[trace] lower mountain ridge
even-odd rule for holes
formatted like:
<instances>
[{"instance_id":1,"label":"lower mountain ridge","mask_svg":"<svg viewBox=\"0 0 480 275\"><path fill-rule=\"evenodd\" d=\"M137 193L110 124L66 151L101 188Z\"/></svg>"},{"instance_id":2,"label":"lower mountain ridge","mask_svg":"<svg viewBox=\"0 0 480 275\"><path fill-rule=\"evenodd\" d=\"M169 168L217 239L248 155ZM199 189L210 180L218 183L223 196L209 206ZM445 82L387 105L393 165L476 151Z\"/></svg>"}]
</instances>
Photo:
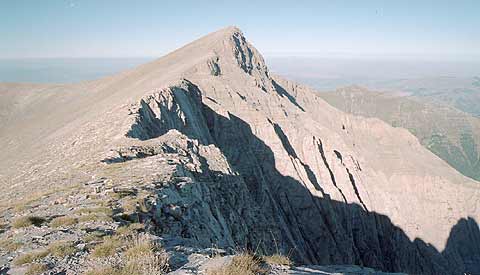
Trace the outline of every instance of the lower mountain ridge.
<instances>
[{"instance_id":1,"label":"lower mountain ridge","mask_svg":"<svg viewBox=\"0 0 480 275\"><path fill-rule=\"evenodd\" d=\"M146 241L132 241L131 236L140 232L161 249L143 252L141 259L152 258L158 264L151 273L202 274L203 262L244 249L268 256L279 254L289 255L297 267L284 270L271 269L270 274L378 274L374 270L415 274L480 274L479 185L476 181L463 176L421 145L417 139L405 129L395 128L379 120L353 116L331 107L311 89L270 74L262 57L237 28L229 27L201 38L157 60L126 72L99 80L66 85L0 84L0 101L5 108L0 115L0 147L5 148L0 165L0 179L5 194L2 198L1 264L14 275L33 267L74 275L83 270L95 274L121 274L142 263L133 256Z\"/></svg>"},{"instance_id":2,"label":"lower mountain ridge","mask_svg":"<svg viewBox=\"0 0 480 275\"><path fill-rule=\"evenodd\" d=\"M354 86L343 88L333 92L320 93L321 97L333 106L343 111L357 115L368 117L376 117L383 120L393 126L405 128L412 132L425 147L444 160L464 175L476 180L480 180L480 155L478 147L480 146L480 119L451 107L443 105L428 104L415 97L400 96L394 93L376 92L370 91L364 88Z\"/></svg>"}]
</instances>

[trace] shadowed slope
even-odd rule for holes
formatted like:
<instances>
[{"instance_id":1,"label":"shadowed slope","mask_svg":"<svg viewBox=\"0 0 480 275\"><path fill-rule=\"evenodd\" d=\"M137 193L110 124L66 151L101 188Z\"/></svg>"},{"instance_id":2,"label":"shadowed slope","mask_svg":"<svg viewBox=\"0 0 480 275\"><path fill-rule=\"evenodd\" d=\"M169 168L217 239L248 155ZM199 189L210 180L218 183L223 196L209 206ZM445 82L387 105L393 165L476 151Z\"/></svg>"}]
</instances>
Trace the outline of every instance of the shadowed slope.
<instances>
[{"instance_id":1,"label":"shadowed slope","mask_svg":"<svg viewBox=\"0 0 480 275\"><path fill-rule=\"evenodd\" d=\"M267 254L275 253L277 248L286 253L291 253L297 263L310 264L353 264L371 267L385 271L419 274L461 274L465 272L474 272L480 251L474 243L468 244L458 239L460 235L469 240L474 240L479 236L478 226L474 220L470 219L468 225L462 218L451 232L446 250L442 253L420 238L411 240L400 227L394 225L389 217L372 211L367 213L364 205L335 201L322 190L322 196L314 195L314 191L308 187L308 181L315 182L318 188L328 187L328 183L321 181L309 167L302 163L285 133L277 124L269 124L281 143L297 173L305 173L310 176L303 179L284 175L278 169L275 153L267 144L253 133L251 126L240 118L228 112L224 115L219 114L203 103L201 115L185 115L185 124L169 126L181 131L191 139L204 140L203 136L207 135L209 141L204 144L219 148L233 170L233 174L215 175L223 179L221 189L216 190L216 194L229 193L229 186L235 182L236 193L249 192L248 208L243 204L247 201L237 200L234 206L228 203L221 207L221 216L217 220L226 222L224 236L214 241L227 248L238 246L256 250L260 249ZM199 233L191 230L190 227L199 228L194 224L200 221L190 220L178 229L188 236L194 236ZM192 95L201 94L201 89L189 82L183 82L181 86L185 94ZM227 218L237 214L249 217L256 216L253 220L245 220L245 224L239 225L238 221ZM207 125L207 129L189 129L189 125ZM196 105L187 108L199 110L200 101L190 101ZM243 229L242 234L235 233L240 225ZM170 116L170 112L166 110L161 115ZM211 173L207 167L202 173ZM212 200L212 205L221 202ZM466 250L470 256L464 258ZM206 177L202 174L195 177Z\"/></svg>"}]
</instances>

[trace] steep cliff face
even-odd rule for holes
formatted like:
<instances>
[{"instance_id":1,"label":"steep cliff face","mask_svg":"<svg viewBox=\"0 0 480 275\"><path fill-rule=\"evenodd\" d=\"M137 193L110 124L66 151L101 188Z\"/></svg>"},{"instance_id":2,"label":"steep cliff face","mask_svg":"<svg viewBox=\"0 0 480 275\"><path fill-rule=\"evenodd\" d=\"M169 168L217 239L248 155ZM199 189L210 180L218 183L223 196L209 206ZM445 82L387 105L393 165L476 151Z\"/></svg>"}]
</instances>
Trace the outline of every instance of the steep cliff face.
<instances>
[{"instance_id":1,"label":"steep cliff face","mask_svg":"<svg viewBox=\"0 0 480 275\"><path fill-rule=\"evenodd\" d=\"M348 115L328 105L310 89L275 76L271 76L262 57L237 28L227 28L200 39L159 60L120 75L86 84L82 88L93 91L81 99L86 102L97 96L103 99L88 107L94 113L84 120L79 118L66 122L52 136L52 140L62 139L60 147L69 156L60 163L49 163L38 169L48 170L52 167L75 167L79 174L98 172L91 165L102 164L115 184L134 180L149 187L150 203L146 210L137 212L139 219L158 235L187 247L247 247L269 253L280 251L291 254L298 263L329 264L358 264L386 271L398 271L419 274L459 274L478 271L480 254L478 226L474 220L480 218L479 184L464 177L427 150L406 130L391 127L381 121ZM175 156L174 167L169 173L160 165L167 156ZM160 172L166 174L167 181L160 180L155 175ZM117 163L122 163L122 170L113 170ZM58 152L45 150L43 157Z\"/></svg>"},{"instance_id":2,"label":"steep cliff face","mask_svg":"<svg viewBox=\"0 0 480 275\"><path fill-rule=\"evenodd\" d=\"M168 226L175 229L161 232L185 237L185 243L208 246L212 243L223 248L232 248L238 245L261 249L266 253L274 253L276 249L292 254L298 262L318 264L359 264L389 271L400 271L424 274L446 274L462 272L463 266L453 262L451 255L444 255L421 240L411 241L402 229L392 223L388 216L370 212L358 189L355 177L363 171L359 163L351 156L344 157L339 151L334 151L335 161L329 165L321 138L312 137L311 146L316 150L309 153L317 155L316 169L325 169L333 186L330 191L324 191L328 187L298 155L288 137L279 125L268 119L262 127L271 129L271 139L277 139L278 152L285 154L286 162L290 165L292 176L282 174L276 166L275 153L260 139L254 135L250 126L240 118L228 112L224 115L219 114L199 101L190 101L195 103L185 108L203 111L184 116L184 124L178 125L177 129L184 129L184 134L169 131L164 140L189 140L185 143L198 144L190 147L179 142L174 145L164 141L160 143L184 152L191 159L199 159L190 173L181 173L188 178L191 188L188 192L169 189L160 191L159 198L166 194L171 199L159 201L152 217L167 205L186 205L178 226ZM172 102L181 101L184 95L196 95L201 93L198 87L187 80L169 91L182 88L182 97L173 97ZM177 113L172 112L166 109L159 116L177 117ZM184 125L204 125L206 128L186 129ZM333 165L341 165L342 172L334 171ZM467 230L472 237L477 238L478 234L473 231ZM450 251L457 258L462 258L457 251ZM331 197L336 194L341 199L335 200ZM172 224L172 222L164 221L157 224ZM142 119L135 125L145 125ZM200 152L210 152L207 156ZM142 100L139 105L145 107ZM475 227L476 223L469 221Z\"/></svg>"}]
</instances>

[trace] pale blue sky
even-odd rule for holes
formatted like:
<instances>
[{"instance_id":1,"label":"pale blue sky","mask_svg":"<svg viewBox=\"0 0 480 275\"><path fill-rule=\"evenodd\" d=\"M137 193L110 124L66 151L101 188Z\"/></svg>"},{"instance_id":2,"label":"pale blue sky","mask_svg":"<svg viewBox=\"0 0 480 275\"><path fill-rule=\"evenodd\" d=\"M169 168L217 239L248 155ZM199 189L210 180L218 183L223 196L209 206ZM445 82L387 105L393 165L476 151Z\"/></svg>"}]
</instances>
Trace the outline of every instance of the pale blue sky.
<instances>
[{"instance_id":1,"label":"pale blue sky","mask_svg":"<svg viewBox=\"0 0 480 275\"><path fill-rule=\"evenodd\" d=\"M268 56L286 55L342 57L385 56L389 57L480 60L480 1L473 0L429 1L367 1L280 1L199 1L160 1L105 1L45 0L41 1L1 0L0 5L0 58L59 57L127 57L160 56L198 37L228 25L235 25L241 28L249 40L263 53Z\"/></svg>"}]
</instances>

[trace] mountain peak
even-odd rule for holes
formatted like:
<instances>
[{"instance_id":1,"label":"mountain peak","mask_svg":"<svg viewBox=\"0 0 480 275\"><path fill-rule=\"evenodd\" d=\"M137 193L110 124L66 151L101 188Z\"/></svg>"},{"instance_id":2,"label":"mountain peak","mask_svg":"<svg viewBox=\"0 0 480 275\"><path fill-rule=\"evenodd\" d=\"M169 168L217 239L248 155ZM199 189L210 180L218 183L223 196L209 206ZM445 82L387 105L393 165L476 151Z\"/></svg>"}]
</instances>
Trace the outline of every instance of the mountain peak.
<instances>
[{"instance_id":1,"label":"mountain peak","mask_svg":"<svg viewBox=\"0 0 480 275\"><path fill-rule=\"evenodd\" d=\"M212 50L219 51L221 46L222 48L225 44L224 45L223 41L233 41L232 39L235 37L242 40L245 40L244 34L238 27L234 26L228 26L212 32L203 36L179 49L175 52L188 48L188 49L193 48L207 50Z\"/></svg>"},{"instance_id":2,"label":"mountain peak","mask_svg":"<svg viewBox=\"0 0 480 275\"><path fill-rule=\"evenodd\" d=\"M187 60L198 60L199 56L207 59L208 66L212 74L217 75L235 71L238 67L246 73L256 78L258 82L265 86L269 77L268 69L262 56L258 50L248 41L241 30L235 26L229 26L206 35L178 50L174 53L183 60L188 56Z\"/></svg>"},{"instance_id":3,"label":"mountain peak","mask_svg":"<svg viewBox=\"0 0 480 275\"><path fill-rule=\"evenodd\" d=\"M238 35L242 35L243 37L243 31L242 33L241 29L236 26L228 26L218 30L217 32L223 33L226 36L231 36L236 34Z\"/></svg>"},{"instance_id":4,"label":"mountain peak","mask_svg":"<svg viewBox=\"0 0 480 275\"><path fill-rule=\"evenodd\" d=\"M250 75L255 76L255 75L264 78L264 77L268 78L268 69L262 56L258 50L250 43L247 40L243 33L238 27L234 26L230 26L225 28L218 31L217 32L222 34L223 38L228 42L223 45L227 47L226 53L231 54L233 53L238 65L244 71Z\"/></svg>"}]
</instances>

